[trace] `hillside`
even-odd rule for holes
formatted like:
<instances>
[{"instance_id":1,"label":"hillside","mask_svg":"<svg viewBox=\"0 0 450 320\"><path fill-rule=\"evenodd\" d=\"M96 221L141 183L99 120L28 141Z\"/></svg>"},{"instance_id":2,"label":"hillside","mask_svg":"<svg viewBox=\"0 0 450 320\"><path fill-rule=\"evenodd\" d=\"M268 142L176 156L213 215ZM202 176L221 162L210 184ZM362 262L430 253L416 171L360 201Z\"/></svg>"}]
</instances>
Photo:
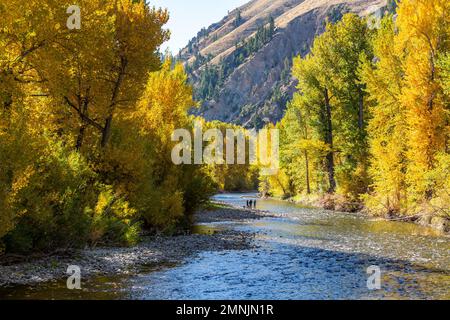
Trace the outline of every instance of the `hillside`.
<instances>
[{"instance_id":1,"label":"hillside","mask_svg":"<svg viewBox=\"0 0 450 320\"><path fill-rule=\"evenodd\" d=\"M335 21L340 19L344 13L353 12L362 16L369 15L386 6L387 0L254 0L232 11L219 22L199 32L179 54L179 59L185 62L196 92L196 98L201 102L201 109L193 111L209 120L219 120L244 125L248 127L260 127L267 121L277 121L282 117L287 102L291 97L295 87L295 80L290 77L291 58L297 54L306 55L315 36L323 32L326 21Z\"/></svg>"}]
</instances>

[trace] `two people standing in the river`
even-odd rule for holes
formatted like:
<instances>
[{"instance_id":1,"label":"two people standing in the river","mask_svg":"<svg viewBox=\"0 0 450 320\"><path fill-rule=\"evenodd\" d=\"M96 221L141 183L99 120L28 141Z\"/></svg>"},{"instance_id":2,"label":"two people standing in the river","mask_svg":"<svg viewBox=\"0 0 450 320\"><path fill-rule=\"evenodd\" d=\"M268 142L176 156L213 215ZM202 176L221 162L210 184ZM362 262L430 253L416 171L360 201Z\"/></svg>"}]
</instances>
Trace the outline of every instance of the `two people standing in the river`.
<instances>
[{"instance_id":1,"label":"two people standing in the river","mask_svg":"<svg viewBox=\"0 0 450 320\"><path fill-rule=\"evenodd\" d=\"M256 209L256 200L247 200L247 208L253 209L252 208Z\"/></svg>"}]
</instances>

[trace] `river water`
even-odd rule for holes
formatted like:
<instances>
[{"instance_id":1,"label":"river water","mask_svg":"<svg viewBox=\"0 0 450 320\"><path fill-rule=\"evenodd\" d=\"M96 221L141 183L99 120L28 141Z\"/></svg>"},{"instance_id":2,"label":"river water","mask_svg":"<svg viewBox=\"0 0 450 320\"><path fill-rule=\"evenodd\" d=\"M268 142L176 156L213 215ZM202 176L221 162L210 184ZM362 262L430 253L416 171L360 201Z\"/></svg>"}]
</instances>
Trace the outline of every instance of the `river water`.
<instances>
[{"instance_id":1,"label":"river water","mask_svg":"<svg viewBox=\"0 0 450 320\"><path fill-rule=\"evenodd\" d=\"M18 287L0 291L0 297L7 298L60 299L78 298L87 299L285 299L450 299L450 238L438 235L434 230L407 223L382 221L368 218L358 214L339 213L303 207L283 201L257 199L257 208L278 216L252 221L204 224L197 227L198 231L228 228L255 233L255 248L239 251L204 252L177 265L153 266L143 269L140 275L94 278L83 284L83 291L67 291L64 281L31 287ZM216 200L241 207L256 194L228 194L214 196ZM377 267L381 272L381 290L368 289L368 267Z\"/></svg>"}]
</instances>

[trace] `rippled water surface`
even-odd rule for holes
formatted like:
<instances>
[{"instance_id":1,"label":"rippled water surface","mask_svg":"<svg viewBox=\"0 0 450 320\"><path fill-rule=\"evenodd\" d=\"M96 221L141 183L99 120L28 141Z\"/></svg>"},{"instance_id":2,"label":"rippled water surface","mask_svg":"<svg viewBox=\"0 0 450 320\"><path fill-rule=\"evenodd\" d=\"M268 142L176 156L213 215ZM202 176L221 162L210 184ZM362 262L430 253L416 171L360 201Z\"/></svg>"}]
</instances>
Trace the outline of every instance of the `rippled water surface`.
<instances>
[{"instance_id":1,"label":"rippled water surface","mask_svg":"<svg viewBox=\"0 0 450 320\"><path fill-rule=\"evenodd\" d=\"M450 299L450 238L438 235L435 231L412 224L372 220L357 214L346 214L302 207L282 201L257 199L257 208L282 216L253 221L225 224L201 224L196 231L207 233L225 227L255 233L256 248L242 251L205 252L177 265L147 267L138 276L91 278L80 292L67 291L64 282L47 284L34 287L18 287L0 291L0 297L13 298L161 299ZM382 272L382 290L372 291L367 288L367 269L371 266L378 266ZM242 207L253 194L216 195L215 199Z\"/></svg>"}]
</instances>

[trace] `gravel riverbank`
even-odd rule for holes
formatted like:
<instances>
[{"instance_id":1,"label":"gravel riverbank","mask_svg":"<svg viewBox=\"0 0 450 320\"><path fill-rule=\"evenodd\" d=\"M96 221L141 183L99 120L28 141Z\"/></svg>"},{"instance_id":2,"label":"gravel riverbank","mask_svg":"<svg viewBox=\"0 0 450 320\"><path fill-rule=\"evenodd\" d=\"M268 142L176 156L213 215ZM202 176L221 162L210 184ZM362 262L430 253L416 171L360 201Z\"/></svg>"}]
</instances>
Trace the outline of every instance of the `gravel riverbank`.
<instances>
[{"instance_id":1,"label":"gravel riverbank","mask_svg":"<svg viewBox=\"0 0 450 320\"><path fill-rule=\"evenodd\" d=\"M252 247L253 234L223 229L205 234L190 234L171 237L146 237L139 245L128 248L99 248L76 251L69 254L59 255L37 259L32 261L4 265L0 265L0 287L16 285L29 285L61 279L67 276L66 272L69 265L79 266L84 277L113 274L133 274L144 266L181 262L187 257L203 251L241 250ZM207 210L196 213L195 222L199 224L204 224L216 222L223 222L242 221L261 218L268 215L264 212L229 207Z\"/></svg>"}]
</instances>

